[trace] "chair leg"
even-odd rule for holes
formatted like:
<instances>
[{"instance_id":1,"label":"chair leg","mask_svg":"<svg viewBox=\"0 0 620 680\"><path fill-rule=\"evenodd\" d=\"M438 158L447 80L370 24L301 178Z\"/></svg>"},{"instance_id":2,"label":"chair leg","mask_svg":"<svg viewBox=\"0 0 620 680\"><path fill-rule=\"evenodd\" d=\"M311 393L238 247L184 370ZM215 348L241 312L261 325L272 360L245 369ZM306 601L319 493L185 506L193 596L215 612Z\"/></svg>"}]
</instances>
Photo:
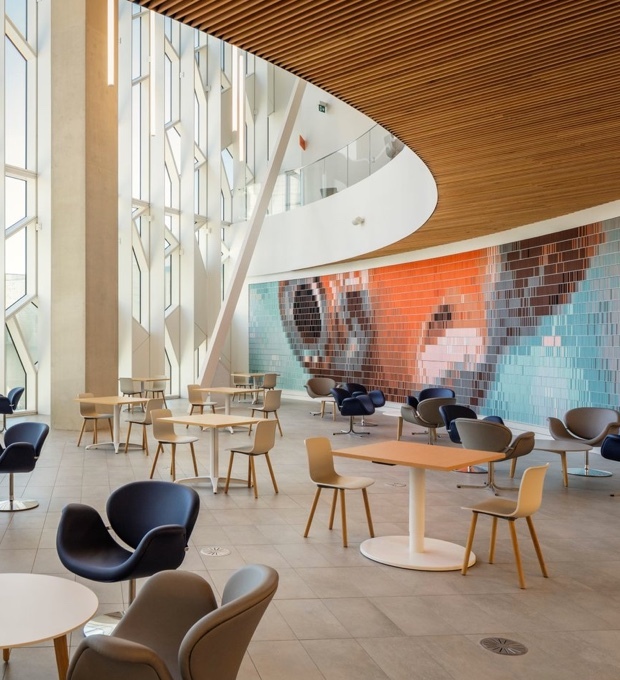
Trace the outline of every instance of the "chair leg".
<instances>
[{"instance_id":1,"label":"chair leg","mask_svg":"<svg viewBox=\"0 0 620 680\"><path fill-rule=\"evenodd\" d=\"M85 430L86 422L87 422L86 419L84 419L78 440L77 445L79 448L82 438L83 434Z\"/></svg>"},{"instance_id":2,"label":"chair leg","mask_svg":"<svg viewBox=\"0 0 620 680\"><path fill-rule=\"evenodd\" d=\"M345 490L340 488L339 492L341 505L341 518L343 538L343 547L348 547L347 529L346 522L346 517L345 494Z\"/></svg>"},{"instance_id":3,"label":"chair leg","mask_svg":"<svg viewBox=\"0 0 620 680\"><path fill-rule=\"evenodd\" d=\"M143 431L142 436L142 444L143 448L145 451L145 456L149 456L148 441L147 430L147 426L143 424L142 427Z\"/></svg>"},{"instance_id":4,"label":"chair leg","mask_svg":"<svg viewBox=\"0 0 620 680\"><path fill-rule=\"evenodd\" d=\"M128 430L127 435L124 452L126 453L128 452L128 448L132 426L132 422L130 421L129 420L128 426Z\"/></svg>"},{"instance_id":5,"label":"chair leg","mask_svg":"<svg viewBox=\"0 0 620 680\"><path fill-rule=\"evenodd\" d=\"M362 491L363 498L369 530L370 537L373 538L374 536L374 529L371 516L368 496L367 489L363 488Z\"/></svg>"},{"instance_id":6,"label":"chair leg","mask_svg":"<svg viewBox=\"0 0 620 680\"><path fill-rule=\"evenodd\" d=\"M112 424L112 420L113 419L109 418L107 420L109 427L110 432L110 436L113 441L114 437L114 436Z\"/></svg>"},{"instance_id":7,"label":"chair leg","mask_svg":"<svg viewBox=\"0 0 620 680\"><path fill-rule=\"evenodd\" d=\"M509 520L509 524L515 559L518 575L519 584L521 589L525 589L526 588L523 571L517 536L516 532L515 521L513 520Z\"/></svg>"},{"instance_id":8,"label":"chair leg","mask_svg":"<svg viewBox=\"0 0 620 680\"><path fill-rule=\"evenodd\" d=\"M195 452L194 443L190 441L190 447L193 464L195 475L197 478L198 476L198 472L196 459Z\"/></svg>"},{"instance_id":9,"label":"chair leg","mask_svg":"<svg viewBox=\"0 0 620 680\"><path fill-rule=\"evenodd\" d=\"M517 458L513 458L511 462L510 469L510 478L514 478L514 477L516 470L516 466Z\"/></svg>"},{"instance_id":10,"label":"chair leg","mask_svg":"<svg viewBox=\"0 0 620 680\"><path fill-rule=\"evenodd\" d=\"M9 473L9 499L7 500L0 501L0 512L15 512L33 509L39 506L39 502L35 500L27 500L23 499L15 500L14 487L14 472Z\"/></svg>"},{"instance_id":11,"label":"chair leg","mask_svg":"<svg viewBox=\"0 0 620 680\"><path fill-rule=\"evenodd\" d=\"M333 528L333 524L334 520L337 501L337 497L338 491L337 489L334 489L332 502L331 507L329 523L328 527L331 531Z\"/></svg>"},{"instance_id":12,"label":"chair leg","mask_svg":"<svg viewBox=\"0 0 620 680\"><path fill-rule=\"evenodd\" d=\"M249 456L250 468L253 486L254 488L254 496L256 500L258 497L257 480L256 473L254 456Z\"/></svg>"},{"instance_id":13,"label":"chair leg","mask_svg":"<svg viewBox=\"0 0 620 680\"><path fill-rule=\"evenodd\" d=\"M281 436L283 436L283 432L281 426L277 412L278 411L274 411L274 415L277 422L277 425Z\"/></svg>"},{"instance_id":14,"label":"chair leg","mask_svg":"<svg viewBox=\"0 0 620 680\"><path fill-rule=\"evenodd\" d=\"M247 488L251 488L252 484L251 469L251 465L250 456L248 456L248 460L247 479Z\"/></svg>"},{"instance_id":15,"label":"chair leg","mask_svg":"<svg viewBox=\"0 0 620 680\"><path fill-rule=\"evenodd\" d=\"M489 564L494 564L494 559L496 540L497 529L498 519L497 517L492 517L492 523L490 539L489 550Z\"/></svg>"},{"instance_id":16,"label":"chair leg","mask_svg":"<svg viewBox=\"0 0 620 680\"><path fill-rule=\"evenodd\" d=\"M228 492L229 486L232 470L233 465L234 453L235 452L231 451L230 456L227 474L224 490L224 493L227 494Z\"/></svg>"},{"instance_id":17,"label":"chair leg","mask_svg":"<svg viewBox=\"0 0 620 680\"><path fill-rule=\"evenodd\" d=\"M160 442L158 442L158 446L155 454L151 471L150 475L150 479L154 478L153 477L157 462L160 453L163 449L163 444Z\"/></svg>"},{"instance_id":18,"label":"chair leg","mask_svg":"<svg viewBox=\"0 0 620 680\"><path fill-rule=\"evenodd\" d=\"M403 417L399 415L397 423L397 438L398 442L400 440L402 436L403 422Z\"/></svg>"},{"instance_id":19,"label":"chair leg","mask_svg":"<svg viewBox=\"0 0 620 680\"><path fill-rule=\"evenodd\" d=\"M173 483L176 479L176 444L172 442L171 447L171 468L170 470Z\"/></svg>"},{"instance_id":20,"label":"chair leg","mask_svg":"<svg viewBox=\"0 0 620 680\"><path fill-rule=\"evenodd\" d=\"M548 579L548 574L540 546L531 516L527 516L526 519L534 547L536 552L543 576Z\"/></svg>"},{"instance_id":21,"label":"chair leg","mask_svg":"<svg viewBox=\"0 0 620 680\"><path fill-rule=\"evenodd\" d=\"M318 502L322 489L322 487L317 487L311 508L310 514L307 522L305 530L303 536L304 538L308 536L311 525L315 512Z\"/></svg>"},{"instance_id":22,"label":"chair leg","mask_svg":"<svg viewBox=\"0 0 620 680\"><path fill-rule=\"evenodd\" d=\"M99 420L97 419L93 419L93 438L92 443L95 444L98 442L98 424Z\"/></svg>"},{"instance_id":23,"label":"chair leg","mask_svg":"<svg viewBox=\"0 0 620 680\"><path fill-rule=\"evenodd\" d=\"M470 556L473 543L476 526L477 525L478 513L473 512L468 536L464 556L464 558L461 571L462 575L466 575L468 569Z\"/></svg>"},{"instance_id":24,"label":"chair leg","mask_svg":"<svg viewBox=\"0 0 620 680\"><path fill-rule=\"evenodd\" d=\"M265 455L268 468L272 481L275 493L279 493L279 491L276 480L275 476L268 452L267 451Z\"/></svg>"},{"instance_id":25,"label":"chair leg","mask_svg":"<svg viewBox=\"0 0 620 680\"><path fill-rule=\"evenodd\" d=\"M338 432L334 432L333 435L346 434L353 434L359 436L365 436L371 433L364 431L356 431L354 428L354 416L349 416L350 421L348 430L342 430Z\"/></svg>"}]
</instances>

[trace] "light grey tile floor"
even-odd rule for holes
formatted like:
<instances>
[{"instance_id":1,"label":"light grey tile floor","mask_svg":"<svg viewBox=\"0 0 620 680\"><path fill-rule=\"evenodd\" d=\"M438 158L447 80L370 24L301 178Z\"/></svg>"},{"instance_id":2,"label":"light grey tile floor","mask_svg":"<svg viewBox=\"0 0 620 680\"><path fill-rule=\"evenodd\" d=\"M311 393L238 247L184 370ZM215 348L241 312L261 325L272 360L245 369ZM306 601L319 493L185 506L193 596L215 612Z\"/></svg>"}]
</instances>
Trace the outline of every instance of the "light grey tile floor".
<instances>
[{"instance_id":1,"label":"light grey tile floor","mask_svg":"<svg viewBox=\"0 0 620 680\"><path fill-rule=\"evenodd\" d=\"M328 436L335 445L354 445L368 440L331 434L346 423L311 416L312 402L285 398L280 413L285 437L278 437L271 457L281 493L275 495L263 460L257 459L260 498L244 487L233 487L227 496L200 486L201 511L183 568L202 574L220 594L229 574L248 561L270 564L280 573L280 587L254 637L239 674L239 680L389 679L394 680L536 680L620 677L620 504L609 492L620 488L620 468L593 455L595 465L619 473L613 477L587 479L570 476L570 488L563 488L558 455L536 452L518 462L518 477L527 465L550 461L543 506L535 519L550 578L542 578L525 526L518 528L528 589L519 590L507 526L499 525L496 565L485 563L490 523L481 517L474 547L479 561L465 578L458 572L421 572L393 568L370 561L359 553L359 543L368 536L361 495L348 497L349 548L342 548L339 518L333 531L328 530L329 494L322 498L308 539L302 537L315 489L307 474L304 437ZM55 548L56 526L65 503L83 501L103 512L111 490L127 482L148 477L153 459L139 450L118 454L76 446L77 432L52 431L34 473L16 475L16 495L39 499L40 507L24 513L0 513L0 571L37 572L75 578L60 565ZM431 472L427 476L427 535L464 543L471 515L461 507L489 497L489 491L455 488L464 474ZM337 468L347 473L373 476L377 482L369 490L376 535L407 532L407 470L339 458ZM2 673L3 680L31 680L56 677L53 645L49 643L14 650ZM127 598L127 585L83 582L97 593L101 612L122 608ZM525 644L530 651L522 657L501 657L483 649L479 642L485 636L505 636ZM394 439L397 419L378 412L369 440ZM226 448L249 440L245 432L220 435L222 471L227 463ZM200 472L207 473L207 433L200 433L197 448ZM177 476L192 475L189 454L178 452ZM169 454L157 463L156 478L169 479ZM225 546L231 553L223 558L204 555L203 548ZM186 401L170 401L174 413L186 413ZM71 635L72 652L82 637L78 630ZM247 467L239 459L234 472L241 477ZM235 412L247 413L249 402L234 405ZM569 465L581 464L581 455L571 454ZM499 478L505 478L507 465L497 465ZM8 478L0 476L0 487L6 493ZM444 436L439 445L450 445Z\"/></svg>"}]
</instances>

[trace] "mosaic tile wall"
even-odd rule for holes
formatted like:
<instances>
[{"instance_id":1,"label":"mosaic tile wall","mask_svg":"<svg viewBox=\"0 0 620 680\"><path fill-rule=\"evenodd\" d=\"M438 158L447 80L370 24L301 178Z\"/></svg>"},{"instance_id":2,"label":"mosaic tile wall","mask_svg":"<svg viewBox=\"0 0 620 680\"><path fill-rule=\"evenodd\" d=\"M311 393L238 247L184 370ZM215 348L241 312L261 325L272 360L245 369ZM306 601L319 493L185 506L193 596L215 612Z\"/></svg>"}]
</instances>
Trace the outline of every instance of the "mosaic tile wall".
<instances>
[{"instance_id":1,"label":"mosaic tile wall","mask_svg":"<svg viewBox=\"0 0 620 680\"><path fill-rule=\"evenodd\" d=\"M404 264L317 277L251 285L250 290L250 371L274 370L281 374L279 384L285 389L303 391L308 376L321 375L383 389L389 401L404 402L405 396L431 385L448 385L455 390L459 403L472 405L481 414L497 414L508 420L544 426L548 415L560 415L574 406L620 407L617 385L620 378L620 218L545 236L462 254Z\"/></svg>"}]
</instances>

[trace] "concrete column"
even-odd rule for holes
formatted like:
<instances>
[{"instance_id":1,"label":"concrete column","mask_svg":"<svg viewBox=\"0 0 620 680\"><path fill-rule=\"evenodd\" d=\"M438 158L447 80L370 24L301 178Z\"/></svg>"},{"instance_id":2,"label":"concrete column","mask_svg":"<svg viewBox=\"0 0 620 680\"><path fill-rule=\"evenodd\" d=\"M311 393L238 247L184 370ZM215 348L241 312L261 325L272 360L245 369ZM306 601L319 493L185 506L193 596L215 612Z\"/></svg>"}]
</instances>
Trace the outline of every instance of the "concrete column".
<instances>
[{"instance_id":1,"label":"concrete column","mask_svg":"<svg viewBox=\"0 0 620 680\"><path fill-rule=\"evenodd\" d=\"M101 395L118 393L118 191L117 168L117 89L107 84L107 0L65 0L51 4L51 80L54 86L51 91L51 261L50 342L51 365L50 386L52 427L76 429L80 422L78 407L73 400L78 392L88 391Z\"/></svg>"}]
</instances>

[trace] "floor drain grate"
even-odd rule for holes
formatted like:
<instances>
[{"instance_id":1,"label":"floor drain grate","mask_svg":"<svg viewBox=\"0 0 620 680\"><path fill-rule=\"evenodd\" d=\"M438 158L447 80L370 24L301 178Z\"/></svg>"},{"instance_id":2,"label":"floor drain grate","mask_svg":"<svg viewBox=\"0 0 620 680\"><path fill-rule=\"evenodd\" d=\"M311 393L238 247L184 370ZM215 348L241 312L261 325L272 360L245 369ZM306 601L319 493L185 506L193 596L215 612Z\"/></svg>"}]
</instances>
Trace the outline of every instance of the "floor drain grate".
<instances>
[{"instance_id":1,"label":"floor drain grate","mask_svg":"<svg viewBox=\"0 0 620 680\"><path fill-rule=\"evenodd\" d=\"M480 643L482 647L496 654L513 656L522 655L528 651L526 646L516 641L499 637L491 637L480 640Z\"/></svg>"},{"instance_id":2,"label":"floor drain grate","mask_svg":"<svg viewBox=\"0 0 620 680\"><path fill-rule=\"evenodd\" d=\"M200 553L207 556L211 556L216 557L230 555L231 551L227 548L216 546L212 546L201 549Z\"/></svg>"}]
</instances>

